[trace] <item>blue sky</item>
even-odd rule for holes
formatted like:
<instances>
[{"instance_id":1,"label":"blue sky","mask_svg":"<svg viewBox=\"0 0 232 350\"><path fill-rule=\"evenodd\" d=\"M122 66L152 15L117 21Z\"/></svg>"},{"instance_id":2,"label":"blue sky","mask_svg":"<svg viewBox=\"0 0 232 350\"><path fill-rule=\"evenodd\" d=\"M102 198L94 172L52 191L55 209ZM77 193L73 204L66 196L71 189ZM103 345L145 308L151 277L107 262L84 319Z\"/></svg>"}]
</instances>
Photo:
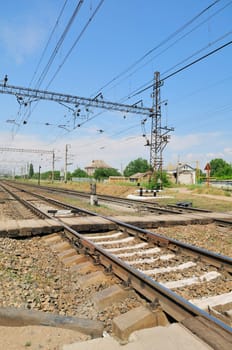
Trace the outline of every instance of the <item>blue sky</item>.
<instances>
[{"instance_id":1,"label":"blue sky","mask_svg":"<svg viewBox=\"0 0 232 350\"><path fill-rule=\"evenodd\" d=\"M79 1L67 0L62 17L57 21L65 0L10 0L1 2L0 21L0 81L8 74L10 85L35 88L86 97L92 97L101 90L105 100L133 104L142 98L144 106L148 107L152 105L151 88L136 96L130 98L136 90L151 83L155 71L159 71L162 78L191 62L232 40L232 1L196 0L143 0L105 0L81 36L81 32L93 14L101 0L85 0L75 18L44 79L39 79ZM52 102L31 102L30 109L19 105L15 96L0 94L1 111L0 116L0 147L10 147L55 150L56 156L56 167L59 171L63 167L65 145L69 144L69 170L79 167L83 168L94 159L102 159L112 166L121 170L132 160L142 157L149 160L149 149L144 147L145 141L141 124L142 116L118 112L104 111L90 108L89 113L82 109L78 120L74 121L72 111L65 106ZM232 83L232 44L223 49L183 71L165 80L161 90L161 101L167 100L167 106L162 105L162 123L175 129L164 152L164 167L176 164L178 160L195 166L197 160L202 167L213 158L220 157L232 163L232 117L231 87ZM43 170L47 170L52 163L48 155L0 152L1 169L14 167L18 169L27 162L33 162L36 169L40 164ZM43 56L41 56L56 23L55 30ZM76 40L78 41L63 65L62 63ZM149 119L146 123L146 137L150 137ZM201 12L215 2L212 7L199 16ZM81 127L73 129L79 123ZM22 123L27 118L27 124ZM59 67L58 73L53 77Z\"/></svg>"}]
</instances>

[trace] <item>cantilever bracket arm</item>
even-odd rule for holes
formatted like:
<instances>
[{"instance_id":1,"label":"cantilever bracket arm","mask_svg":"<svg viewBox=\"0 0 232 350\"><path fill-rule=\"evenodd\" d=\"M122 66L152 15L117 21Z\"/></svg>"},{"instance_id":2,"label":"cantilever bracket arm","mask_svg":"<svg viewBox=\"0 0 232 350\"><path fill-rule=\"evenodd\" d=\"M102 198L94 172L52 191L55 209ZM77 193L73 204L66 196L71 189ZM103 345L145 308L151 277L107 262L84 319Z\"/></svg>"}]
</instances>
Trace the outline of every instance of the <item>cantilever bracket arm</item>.
<instances>
[{"instance_id":1,"label":"cantilever bracket arm","mask_svg":"<svg viewBox=\"0 0 232 350\"><path fill-rule=\"evenodd\" d=\"M11 94L16 96L25 97L29 97L35 99L54 101L60 103L78 104L81 105L94 107L103 109L112 110L128 113L147 115L153 114L153 109L139 106L135 105L130 105L124 104L101 100L82 97L53 92L33 89L5 84L0 84L0 93L5 94Z\"/></svg>"}]
</instances>

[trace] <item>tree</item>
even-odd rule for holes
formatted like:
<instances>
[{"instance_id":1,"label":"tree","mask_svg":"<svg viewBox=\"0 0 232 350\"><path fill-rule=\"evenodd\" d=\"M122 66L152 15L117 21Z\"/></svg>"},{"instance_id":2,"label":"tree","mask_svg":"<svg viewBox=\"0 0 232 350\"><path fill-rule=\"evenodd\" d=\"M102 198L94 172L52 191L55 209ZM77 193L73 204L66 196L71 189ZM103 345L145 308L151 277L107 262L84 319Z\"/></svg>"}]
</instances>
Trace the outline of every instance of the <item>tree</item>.
<instances>
[{"instance_id":1,"label":"tree","mask_svg":"<svg viewBox=\"0 0 232 350\"><path fill-rule=\"evenodd\" d=\"M34 164L30 163L29 168L29 172L28 177L31 178L32 178L34 174L34 170L33 165Z\"/></svg>"},{"instance_id":2,"label":"tree","mask_svg":"<svg viewBox=\"0 0 232 350\"><path fill-rule=\"evenodd\" d=\"M139 158L135 160L130 162L126 167L124 171L124 176L129 177L132 175L141 172L139 173L143 173L151 169L149 164L148 164L147 160L140 158Z\"/></svg>"},{"instance_id":3,"label":"tree","mask_svg":"<svg viewBox=\"0 0 232 350\"><path fill-rule=\"evenodd\" d=\"M225 178L231 178L232 176L232 166L221 158L216 158L210 161L210 165L211 171L210 169L210 174L212 177Z\"/></svg>"},{"instance_id":4,"label":"tree","mask_svg":"<svg viewBox=\"0 0 232 350\"><path fill-rule=\"evenodd\" d=\"M52 171L46 171L48 172L44 172L40 174L41 179L44 180L51 180L52 178ZM54 171L54 180L60 180L60 171ZM35 173L33 176L34 179L38 179L39 175L39 173Z\"/></svg>"},{"instance_id":5,"label":"tree","mask_svg":"<svg viewBox=\"0 0 232 350\"><path fill-rule=\"evenodd\" d=\"M155 178L153 173L153 175L150 180L145 186L148 189L161 189L165 187L169 187L171 184L171 183L168 177L166 172L164 170L161 174L159 170L156 174Z\"/></svg>"},{"instance_id":6,"label":"tree","mask_svg":"<svg viewBox=\"0 0 232 350\"><path fill-rule=\"evenodd\" d=\"M73 176L71 177L83 178L88 177L88 174L83 170L79 168L75 169L71 175Z\"/></svg>"},{"instance_id":7,"label":"tree","mask_svg":"<svg viewBox=\"0 0 232 350\"><path fill-rule=\"evenodd\" d=\"M105 179L110 177L108 176L121 176L121 175L116 169L112 168L98 168L100 169L96 169L93 175L94 178L98 180L100 180Z\"/></svg>"}]
</instances>

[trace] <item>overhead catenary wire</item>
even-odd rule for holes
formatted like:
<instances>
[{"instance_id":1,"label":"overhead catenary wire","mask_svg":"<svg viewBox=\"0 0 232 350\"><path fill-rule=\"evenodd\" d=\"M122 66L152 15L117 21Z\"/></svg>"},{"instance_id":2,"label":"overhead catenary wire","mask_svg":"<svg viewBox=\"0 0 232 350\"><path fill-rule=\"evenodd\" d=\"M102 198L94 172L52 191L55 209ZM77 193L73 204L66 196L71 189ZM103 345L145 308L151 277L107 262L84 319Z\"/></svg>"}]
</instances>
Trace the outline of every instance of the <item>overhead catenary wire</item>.
<instances>
[{"instance_id":1,"label":"overhead catenary wire","mask_svg":"<svg viewBox=\"0 0 232 350\"><path fill-rule=\"evenodd\" d=\"M47 89L51 84L68 58L75 47L76 45L79 41L89 25L95 16L102 5L104 1L105 0L101 0L98 4L97 6L90 17L80 33L76 39L66 55L61 63L58 67L54 74L50 80L46 88Z\"/></svg>"},{"instance_id":2,"label":"overhead catenary wire","mask_svg":"<svg viewBox=\"0 0 232 350\"><path fill-rule=\"evenodd\" d=\"M160 47L173 38L191 24L202 15L210 9L220 1L215 1L201 11L195 16L183 25L180 28L170 35L159 44L150 50L134 63L121 73L112 79L105 85L100 88L94 95L100 92L114 81L121 77L121 76L125 74L138 64L145 58ZM154 57L156 57L166 51L171 47L184 38L210 19L222 11L228 6L232 3L232 1L229 2L206 19L204 20L189 31L176 40L161 52ZM90 118L79 124L78 127L79 127L88 122L94 119L105 112L104 111L96 114ZM120 98L120 102L124 102L135 95L131 95L131 94L121 99ZM143 88L149 83L144 83L139 89ZM134 70L127 78L136 72L138 69ZM213 42L205 47L206 48L213 44ZM216 41L219 40L225 36L223 36ZM153 87L153 80L151 80L152 84ZM196 53L192 54L196 56ZM114 87L118 85L117 83ZM228 35L229 33L225 34Z\"/></svg>"},{"instance_id":3,"label":"overhead catenary wire","mask_svg":"<svg viewBox=\"0 0 232 350\"><path fill-rule=\"evenodd\" d=\"M138 59L132 64L127 68L120 73L118 74L108 82L101 87L95 94L99 93L100 92L107 87L113 82L115 81L127 73L142 61L148 56L156 50L161 47L178 34L191 24L197 19L214 6L222 0L215 0L215 1L202 10L196 15L179 28L173 33L163 40L157 45L151 49Z\"/></svg>"},{"instance_id":4,"label":"overhead catenary wire","mask_svg":"<svg viewBox=\"0 0 232 350\"><path fill-rule=\"evenodd\" d=\"M29 84L29 88L34 80L39 68L47 50L50 43L58 25L63 14L65 8L68 1L69 0L65 0L65 1L62 7L57 19L49 37L45 46L43 50L40 58L33 75L31 80Z\"/></svg>"},{"instance_id":5,"label":"overhead catenary wire","mask_svg":"<svg viewBox=\"0 0 232 350\"><path fill-rule=\"evenodd\" d=\"M147 65L151 62L156 58L160 56L171 48L175 45L180 41L185 38L190 34L217 15L227 8L229 6L232 4L232 1L229 1L229 2L215 12L211 15L202 21L194 27L180 37L179 37L173 42L166 47L154 56L131 72L126 76L119 81L110 88L107 91L116 87L125 80L129 78L141 69ZM145 84L143 84L141 88L145 86L147 84L152 82L154 80L151 80Z\"/></svg>"},{"instance_id":6,"label":"overhead catenary wire","mask_svg":"<svg viewBox=\"0 0 232 350\"><path fill-rule=\"evenodd\" d=\"M203 51L208 48L220 41L224 39L228 36L232 34L232 31L230 31L228 32L216 39L212 42L209 42L207 45L200 49L195 52L180 62L176 64L167 70L162 73L162 74L166 74L170 71L184 63Z\"/></svg>"},{"instance_id":7,"label":"overhead catenary wire","mask_svg":"<svg viewBox=\"0 0 232 350\"><path fill-rule=\"evenodd\" d=\"M195 60L188 64L184 66L170 74L160 79L163 81L164 81L177 74L184 70L201 61L206 58L223 49L232 44L232 40L228 42L215 49L204 55ZM152 87L153 87L153 83L136 92L132 95L131 94L130 98L136 96L149 89Z\"/></svg>"},{"instance_id":8,"label":"overhead catenary wire","mask_svg":"<svg viewBox=\"0 0 232 350\"><path fill-rule=\"evenodd\" d=\"M203 56L197 59L181 68L165 77L161 79L163 81L184 70L188 68L194 64L197 63L202 60L211 55L224 48L232 43L232 41L229 41L229 42L215 49ZM79 124L72 130L67 132L68 133L75 130L76 128L81 126L86 123L94 119L105 112L102 111L98 113L90 118L86 119L86 120ZM147 86L143 89L135 93L131 96L127 97L126 99L133 97L147 90L152 87L153 87L153 82L151 85ZM226 36L228 34L227 32ZM220 39L219 37L218 41ZM223 37L224 38L225 34Z\"/></svg>"},{"instance_id":9,"label":"overhead catenary wire","mask_svg":"<svg viewBox=\"0 0 232 350\"><path fill-rule=\"evenodd\" d=\"M199 13L182 26L176 31L154 48L150 50L144 55L143 55L141 59L137 60L135 64L131 65L133 66L146 57L161 45L162 45L167 41L169 40L183 30L189 25L193 22L217 3L221 0L217 0L205 8ZM48 88L50 84L51 84L58 72L61 68L70 54L77 42L78 41L92 19L93 17L96 13L103 2L103 0L99 3L93 14L82 31L64 59L61 65L60 65L50 81L47 87ZM29 114L26 119L28 120L29 116ZM30 115L32 111L29 111L29 113Z\"/></svg>"},{"instance_id":10,"label":"overhead catenary wire","mask_svg":"<svg viewBox=\"0 0 232 350\"><path fill-rule=\"evenodd\" d=\"M38 89L41 85L47 74L59 50L71 26L82 5L84 0L80 0L74 10L66 26L55 47L48 61L36 83L34 87ZM41 62L53 34L58 23L62 15L67 2L67 0L66 0L62 8L58 18L51 34L49 38L46 46L43 52L39 63ZM23 120L27 122L31 114L36 107L38 103L37 101L37 103L32 110L30 109L25 111L21 119L20 124L24 121ZM17 133L19 126L17 126L15 133ZM32 78L30 85L31 85L33 79ZM30 100L29 102L29 107L30 105Z\"/></svg>"},{"instance_id":11,"label":"overhead catenary wire","mask_svg":"<svg viewBox=\"0 0 232 350\"><path fill-rule=\"evenodd\" d=\"M47 74L57 54L60 48L63 43L65 38L69 31L73 23L73 22L81 8L82 4L83 4L84 0L79 0L79 1L73 12L73 13L68 22L65 28L56 45L49 59L38 80L35 87L36 88L38 89L41 85Z\"/></svg>"},{"instance_id":12,"label":"overhead catenary wire","mask_svg":"<svg viewBox=\"0 0 232 350\"><path fill-rule=\"evenodd\" d=\"M90 120L92 118L87 119Z\"/></svg>"},{"instance_id":13,"label":"overhead catenary wire","mask_svg":"<svg viewBox=\"0 0 232 350\"><path fill-rule=\"evenodd\" d=\"M55 78L58 73L70 55L72 51L84 33L91 22L93 18L94 18L104 1L105 0L101 0L95 9L80 33L70 49L66 55L62 62L59 66L52 78L48 84L46 88L47 89ZM28 111L26 117L24 113L24 118L22 118L20 124L21 124L23 120L28 121L29 117L36 107L36 105L34 105L34 107L32 110ZM77 6L71 18L73 18L74 14L79 7ZM78 5L82 2L84 1L82 0L83 1L79 1ZM41 82L38 81L39 85L40 85ZM17 127L17 131L19 128L20 127ZM52 51L55 52L56 52L56 50ZM52 55L50 58L51 59ZM45 73L45 68L44 71Z\"/></svg>"}]
</instances>

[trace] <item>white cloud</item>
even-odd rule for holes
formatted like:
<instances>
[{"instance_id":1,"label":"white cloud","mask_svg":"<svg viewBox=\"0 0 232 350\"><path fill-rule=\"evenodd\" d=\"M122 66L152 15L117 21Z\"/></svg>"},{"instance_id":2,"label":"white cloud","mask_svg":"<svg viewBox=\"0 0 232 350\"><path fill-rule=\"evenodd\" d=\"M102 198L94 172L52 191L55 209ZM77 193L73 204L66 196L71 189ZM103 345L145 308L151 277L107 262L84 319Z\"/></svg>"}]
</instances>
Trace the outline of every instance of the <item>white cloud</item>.
<instances>
[{"instance_id":1,"label":"white cloud","mask_svg":"<svg viewBox=\"0 0 232 350\"><path fill-rule=\"evenodd\" d=\"M74 163L68 167L71 171L77 167L83 168L93 160L99 159L103 160L113 167L120 170L125 168L128 163L136 158L141 157L149 161L150 151L149 147L144 147L145 141L141 136L135 135L127 136L120 139L113 139L104 134L96 134L95 128L93 133L91 129L89 135L77 134L72 135L72 137L68 134L64 137L59 139L54 143L46 146L44 142L38 135L26 135L18 134L13 141L9 139L9 134L4 134L0 135L2 147L12 147L28 149L32 149L55 150L56 157L60 159L56 161L56 169L60 170L64 165L65 144L71 145L68 150L69 162ZM224 139L220 133L199 133L184 136L174 135L171 142L166 147L163 154L164 167L171 163L175 165L177 161L186 162L194 166L198 163L202 170L206 163L215 158L222 158L231 163L232 149L229 147L222 147L221 140ZM44 170L51 169L51 155L36 155L24 153L13 153L8 155L8 158L18 160L22 159L29 162L33 161L36 168L40 164ZM7 155L0 155L0 160Z\"/></svg>"},{"instance_id":2,"label":"white cloud","mask_svg":"<svg viewBox=\"0 0 232 350\"><path fill-rule=\"evenodd\" d=\"M19 26L18 23L12 23L8 24L3 22L0 27L0 35L1 45L3 46L3 50L6 51L6 55L14 59L17 64L23 63L27 56L34 54L41 47L45 34L43 27L34 22L28 21L24 22L23 26Z\"/></svg>"},{"instance_id":3,"label":"white cloud","mask_svg":"<svg viewBox=\"0 0 232 350\"><path fill-rule=\"evenodd\" d=\"M211 132L207 133L199 133L184 135L173 135L169 144L169 148L174 151L182 151L192 149L194 147L203 147L206 145L214 144L215 140L217 140L222 137L222 134L218 132Z\"/></svg>"},{"instance_id":4,"label":"white cloud","mask_svg":"<svg viewBox=\"0 0 232 350\"><path fill-rule=\"evenodd\" d=\"M232 148L230 148L228 147L224 149L224 153L229 156L232 157Z\"/></svg>"}]
</instances>

